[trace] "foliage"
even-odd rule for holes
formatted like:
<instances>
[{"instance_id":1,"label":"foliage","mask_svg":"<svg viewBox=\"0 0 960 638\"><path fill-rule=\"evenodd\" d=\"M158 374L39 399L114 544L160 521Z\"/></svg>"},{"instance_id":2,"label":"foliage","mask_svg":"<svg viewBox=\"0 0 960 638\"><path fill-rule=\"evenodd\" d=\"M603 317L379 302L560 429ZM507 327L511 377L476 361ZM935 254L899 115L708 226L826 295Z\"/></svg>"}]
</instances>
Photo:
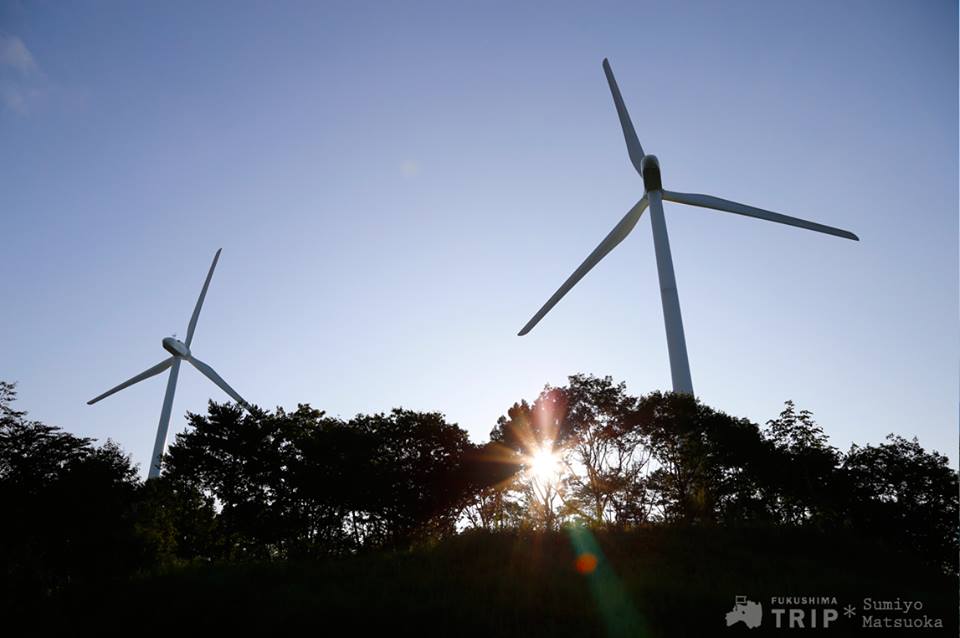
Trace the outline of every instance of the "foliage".
<instances>
[{"instance_id":1,"label":"foliage","mask_svg":"<svg viewBox=\"0 0 960 638\"><path fill-rule=\"evenodd\" d=\"M360 415L347 422L329 417L305 404L294 412L248 413L237 406L210 404L208 415L189 415L190 428L177 436L164 464L164 476L173 484L191 488L215 500L219 508L218 522L226 539L226 557L234 559L259 559L357 551L368 547L399 546L455 533L455 523L466 501L466 456L474 450L465 431L447 422L441 414L395 409L388 414Z\"/></svg>"},{"instance_id":2,"label":"foliage","mask_svg":"<svg viewBox=\"0 0 960 638\"><path fill-rule=\"evenodd\" d=\"M551 533L570 525L599 532L757 529L848 538L895 548L944 572L957 573L958 477L943 455L922 449L918 441L891 435L882 445L853 446L845 455L834 449L811 413L787 401L782 412L763 427L716 410L688 395L654 392L637 398L609 377L574 375L561 387L546 386L533 402L518 401L497 422L487 443L473 444L464 430L438 413L400 409L343 420L301 403L293 412L210 403L206 414L188 414L188 426L169 447L160 479L142 482L126 454L110 440L101 445L34 420L15 408L16 386L0 381L0 566L3 607L27 609L69 591L126 583L141 574L199 565L316 560L388 550L406 552L462 536L470 527L502 533ZM535 464L547 454L561 471L538 473Z\"/></svg>"},{"instance_id":3,"label":"foliage","mask_svg":"<svg viewBox=\"0 0 960 638\"><path fill-rule=\"evenodd\" d=\"M134 469L119 447L110 442L95 448L90 439L77 437L50 426L26 419L26 413L12 408L16 393L14 384L0 382L0 507L5 521L0 528L0 595L5 605L12 607L55 593L67 584L78 585L97 583L124 576L144 566L146 560L130 513L138 488Z\"/></svg>"},{"instance_id":4,"label":"foliage","mask_svg":"<svg viewBox=\"0 0 960 638\"><path fill-rule=\"evenodd\" d=\"M483 493L480 503L502 516L472 517L472 523L493 530L492 521L504 521L505 505L513 504L513 526L551 530L569 522L621 527L652 524L727 525L745 524L817 528L828 532L851 528L861 535L886 540L947 571L957 572L958 531L957 473L948 466L946 456L927 452L916 442L894 437L881 447L853 447L846 456L836 451L809 410L798 410L792 401L786 401L782 412L763 427L709 408L690 396L656 392L634 399L610 379L574 374L563 387L547 387L533 403L517 402L499 421L490 438L506 448L523 470L493 491ZM538 490L529 470L531 451L553 440L554 450L563 460L566 471L548 490Z\"/></svg>"},{"instance_id":5,"label":"foliage","mask_svg":"<svg viewBox=\"0 0 960 638\"><path fill-rule=\"evenodd\" d=\"M854 444L844 458L842 468L850 488L847 516L857 528L867 529L917 553L942 569L955 572L957 568L958 536L959 486L957 472L949 468L947 458L939 453L925 451L914 437L911 441L891 433L882 445L861 447Z\"/></svg>"},{"instance_id":6,"label":"foliage","mask_svg":"<svg viewBox=\"0 0 960 638\"><path fill-rule=\"evenodd\" d=\"M778 418L768 421L763 435L774 446L764 477L766 502L774 519L786 524L832 525L837 523L842 507L836 498L843 494L839 463L841 455L829 443L822 429L814 422L812 413L806 410L797 411L792 401L788 401Z\"/></svg>"}]
</instances>

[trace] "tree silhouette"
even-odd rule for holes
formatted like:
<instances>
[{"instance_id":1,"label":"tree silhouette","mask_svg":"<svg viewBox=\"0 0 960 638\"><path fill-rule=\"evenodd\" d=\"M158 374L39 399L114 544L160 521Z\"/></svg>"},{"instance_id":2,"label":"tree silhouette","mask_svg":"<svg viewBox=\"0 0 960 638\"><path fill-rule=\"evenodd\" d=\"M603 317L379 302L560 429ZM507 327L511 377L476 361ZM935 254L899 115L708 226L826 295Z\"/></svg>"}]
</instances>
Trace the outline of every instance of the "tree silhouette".
<instances>
[{"instance_id":1,"label":"tree silhouette","mask_svg":"<svg viewBox=\"0 0 960 638\"><path fill-rule=\"evenodd\" d=\"M909 440L892 434L879 446L852 446L843 459L843 469L850 488L850 501L847 515L855 525L910 549L945 571L957 573L957 556L960 545L958 534L958 517L960 513L958 473L950 468L946 457L936 452L926 452L915 438Z\"/></svg>"},{"instance_id":2,"label":"tree silhouette","mask_svg":"<svg viewBox=\"0 0 960 638\"><path fill-rule=\"evenodd\" d=\"M505 416L500 417L490 436L492 441L503 446L503 454L511 459L520 471L503 487L509 490L510 498L505 494L494 495L500 504L519 503L524 514L521 525L548 530L556 529L561 515L560 509L564 504L564 486L536 481L530 472L533 458L538 454L553 451L562 454L570 430L566 419L566 398L561 389L547 387L532 405L524 401L514 404Z\"/></svg>"},{"instance_id":3,"label":"tree silhouette","mask_svg":"<svg viewBox=\"0 0 960 638\"><path fill-rule=\"evenodd\" d=\"M523 468L522 459L516 451L497 441L492 441L476 447L465 455L460 488L466 499L462 514L472 527L490 530L500 530L520 527L524 516L524 507L515 494L516 488L515 484L517 475Z\"/></svg>"},{"instance_id":4,"label":"tree silhouette","mask_svg":"<svg viewBox=\"0 0 960 638\"><path fill-rule=\"evenodd\" d=\"M576 512L582 520L594 525L614 524L619 525L647 523L652 505L648 497L646 479L652 452L647 434L634 426L638 399L627 394L625 383L614 384L611 377L597 377L590 375L572 375L562 391L566 396L567 411L565 419L569 431L570 465L576 468L571 477L571 500L577 503Z\"/></svg>"},{"instance_id":5,"label":"tree silhouette","mask_svg":"<svg viewBox=\"0 0 960 638\"><path fill-rule=\"evenodd\" d=\"M211 403L207 415L188 414L189 429L177 436L163 464L165 474L173 484L197 491L215 500L219 508L219 524L226 538L228 557L239 559L280 557L295 535L287 509L291 498L283 474L289 446L283 417L272 417L261 412L250 414L237 405Z\"/></svg>"},{"instance_id":6,"label":"tree silhouette","mask_svg":"<svg viewBox=\"0 0 960 638\"><path fill-rule=\"evenodd\" d=\"M169 451L165 475L175 484L186 486L214 499L219 508L218 520L232 557L264 559L352 551L370 547L401 546L427 538L440 538L455 531L455 521L466 504L471 483L464 480L464 460L473 448L465 431L445 421L441 414L396 409L387 414L359 415L348 422L330 418L306 404L289 414L281 409L272 414L211 403L207 415L189 414L190 429L178 435Z\"/></svg>"},{"instance_id":7,"label":"tree silhouette","mask_svg":"<svg viewBox=\"0 0 960 638\"><path fill-rule=\"evenodd\" d=\"M137 488L136 473L129 460L116 445L109 441L101 447L93 447L91 439L77 437L50 426L26 419L26 413L12 408L16 393L14 384L0 382L0 509L5 519L0 528L0 557L3 603L12 608L23 602L54 595L68 583L76 585L101 583L124 576L151 563L152 557L144 552L131 514Z\"/></svg>"},{"instance_id":8,"label":"tree silhouette","mask_svg":"<svg viewBox=\"0 0 960 638\"><path fill-rule=\"evenodd\" d=\"M633 424L648 438L656 468L650 475L648 485L655 495L657 508L663 520L675 523L712 523L752 516L760 508L757 492L758 467L769 451L761 439L757 426L744 419L738 419L712 409L686 394L655 392L640 398Z\"/></svg>"},{"instance_id":9,"label":"tree silhouette","mask_svg":"<svg viewBox=\"0 0 960 638\"><path fill-rule=\"evenodd\" d=\"M403 410L339 419L303 403L289 413L210 402L206 414L188 414L188 428L171 444L160 478L142 483L124 452L110 440L101 445L33 420L15 408L16 386L0 381L0 555L2 608L30 609L69 591L96 590L157 569L175 566L298 560L435 544L470 526L523 535L571 524L591 526L601 534L639 527L670 526L670 531L700 533L699 527L744 531L747 527L819 538L849 537L903 550L945 571L956 573L958 500L958 477L943 455L923 450L918 441L892 435L883 443L837 452L811 414L787 401L782 412L763 427L716 410L687 395L656 392L635 398L609 377L573 374L562 387L546 386L533 402L518 401L497 422L488 441L478 445L440 413ZM532 460L545 449L558 455L563 472L560 477L536 478Z\"/></svg>"},{"instance_id":10,"label":"tree silhouette","mask_svg":"<svg viewBox=\"0 0 960 638\"><path fill-rule=\"evenodd\" d=\"M370 485L368 515L372 534L379 544L393 547L407 545L420 539L438 539L454 533L456 522L467 500L460 477L464 471L465 457L474 450L466 432L454 424L448 424L441 413L425 413L396 409L387 414L358 416L347 425L368 434L375 443L372 458L366 462L366 482Z\"/></svg>"}]
</instances>

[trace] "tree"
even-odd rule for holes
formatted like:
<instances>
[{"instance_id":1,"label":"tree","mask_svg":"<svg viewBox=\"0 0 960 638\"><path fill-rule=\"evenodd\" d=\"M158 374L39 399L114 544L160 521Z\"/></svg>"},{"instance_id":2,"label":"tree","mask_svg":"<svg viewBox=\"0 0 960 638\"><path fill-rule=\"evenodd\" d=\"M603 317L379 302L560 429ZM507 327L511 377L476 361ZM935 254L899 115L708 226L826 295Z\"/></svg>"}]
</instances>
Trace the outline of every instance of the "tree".
<instances>
[{"instance_id":1,"label":"tree","mask_svg":"<svg viewBox=\"0 0 960 638\"><path fill-rule=\"evenodd\" d=\"M348 553L360 550L367 540L364 527L373 488L369 480L369 464L375 453L376 442L370 434L339 420L325 417L318 411L310 412L306 406L300 406L293 417L300 424L291 431L296 433L294 440L294 459L289 468L289 481L297 496L297 503L307 524L304 551L310 554Z\"/></svg>"},{"instance_id":2,"label":"tree","mask_svg":"<svg viewBox=\"0 0 960 638\"><path fill-rule=\"evenodd\" d=\"M565 485L560 481L538 481L532 470L538 455L556 454L562 458L565 440L569 435L569 428L565 420L566 412L565 395L559 390L547 386L532 406L524 400L513 405L504 416L500 417L490 436L492 441L502 446L504 454L519 470L503 488L509 490L510 498L521 506L526 518L520 524L548 530L557 528L561 514L560 509L564 504ZM506 493L499 495L500 502L508 502Z\"/></svg>"},{"instance_id":3,"label":"tree","mask_svg":"<svg viewBox=\"0 0 960 638\"><path fill-rule=\"evenodd\" d=\"M634 417L634 427L644 433L651 447L655 468L648 478L649 488L654 492L660 516L668 522L707 523L755 518L762 509L758 469L762 460L768 458L769 450L761 437L757 426L745 419L738 419L704 405L690 395L654 392L641 398Z\"/></svg>"},{"instance_id":4,"label":"tree","mask_svg":"<svg viewBox=\"0 0 960 638\"><path fill-rule=\"evenodd\" d=\"M765 492L772 517L779 522L792 525L813 524L825 525L834 523L838 513L837 496L841 490L837 473L840 457L838 451L830 445L821 427L814 422L812 413L807 410L797 411L793 402L788 400L778 418L768 421L763 434L773 447L764 476L766 485Z\"/></svg>"},{"instance_id":5,"label":"tree","mask_svg":"<svg viewBox=\"0 0 960 638\"><path fill-rule=\"evenodd\" d=\"M627 394L625 383L614 384L612 378L578 374L568 377L568 385L564 387L566 414L564 418L569 434L567 446L570 450L572 499L579 505L577 512L581 518L595 525L645 523L649 517L651 505L647 497L646 478L652 453L647 434L634 426L638 399Z\"/></svg>"},{"instance_id":6,"label":"tree","mask_svg":"<svg viewBox=\"0 0 960 638\"><path fill-rule=\"evenodd\" d=\"M178 435L167 456L165 475L173 482L212 498L219 509L218 523L230 557L265 559L357 551L364 548L403 545L452 533L472 485L463 478L463 462L472 448L467 433L438 413L423 413L397 409L387 414L359 415L347 422L329 417L303 403L291 414L279 409L272 414L257 410L251 413L233 405L210 404L206 415L189 415L190 429Z\"/></svg>"},{"instance_id":7,"label":"tree","mask_svg":"<svg viewBox=\"0 0 960 638\"><path fill-rule=\"evenodd\" d=\"M867 533L881 536L896 545L905 546L945 571L956 573L960 541L957 524L960 508L958 501L958 475L948 464L948 458L936 452L926 452L915 437L911 441L891 433L881 445L860 447L854 444L843 459L843 471L850 487L850 499L847 514L854 525Z\"/></svg>"},{"instance_id":8,"label":"tree","mask_svg":"<svg viewBox=\"0 0 960 638\"><path fill-rule=\"evenodd\" d=\"M11 404L16 398L15 384L0 381L0 480L9 487L16 487L28 494L32 491L38 490L57 480L69 465L78 461L90 452L91 439L77 437L61 431L59 427L49 426L26 419L26 412L14 410Z\"/></svg>"},{"instance_id":9,"label":"tree","mask_svg":"<svg viewBox=\"0 0 960 638\"><path fill-rule=\"evenodd\" d=\"M162 476L145 482L139 489L133 508L133 518L137 536L142 544L144 555L156 557L154 562L159 565L178 565L196 561L207 562L225 557L229 554L216 511L213 498L202 493L194 486L172 481L169 476Z\"/></svg>"},{"instance_id":10,"label":"tree","mask_svg":"<svg viewBox=\"0 0 960 638\"><path fill-rule=\"evenodd\" d=\"M491 433L491 439L511 451L522 472L508 488L526 510L533 526L554 529L564 520L575 519L592 525L633 524L646 521L650 508L645 483L650 451L645 434L632 426L637 399L627 394L623 383L614 384L610 376L572 375L564 387L546 386L532 405L522 401L512 406ZM537 459L545 454L554 454L562 470L558 476L545 481L533 471Z\"/></svg>"},{"instance_id":11,"label":"tree","mask_svg":"<svg viewBox=\"0 0 960 638\"><path fill-rule=\"evenodd\" d=\"M322 447L309 445L323 432L339 423L307 405L299 405L295 412L287 413L281 409L272 414L256 409L251 412L237 405L209 402L207 415L188 414L189 429L177 435L164 462L164 476L186 493L194 491L212 500L219 509L218 524L226 542L224 548L230 558L267 559L312 552L318 548L318 540L329 536L329 527L340 528L340 521L324 520L322 513L323 502L305 488L309 469L328 460L327 456L305 460L303 451L327 453ZM317 529L318 523L327 527Z\"/></svg>"},{"instance_id":12,"label":"tree","mask_svg":"<svg viewBox=\"0 0 960 638\"><path fill-rule=\"evenodd\" d=\"M466 457L474 450L467 433L456 425L447 423L442 414L395 409L388 414L358 415L347 426L367 434L372 442L371 457L364 460L362 481L367 485L365 515L366 537L377 545L402 546L421 540L436 539L455 533L457 519L469 500L465 491L468 485L461 480Z\"/></svg>"},{"instance_id":13,"label":"tree","mask_svg":"<svg viewBox=\"0 0 960 638\"><path fill-rule=\"evenodd\" d=\"M516 452L500 442L492 441L477 447L465 455L461 481L461 490L468 498L462 514L472 527L490 530L502 530L506 528L516 528L521 526L524 513L524 508L516 493L515 483L517 474L523 469L522 462Z\"/></svg>"},{"instance_id":14,"label":"tree","mask_svg":"<svg viewBox=\"0 0 960 638\"><path fill-rule=\"evenodd\" d=\"M77 437L52 426L26 419L26 413L12 408L16 393L14 384L0 381L0 508L5 522L0 528L0 554L2 599L9 605L54 594L68 584L93 584L124 577L153 563L155 557L144 551L131 515L139 483L129 458L111 441L94 448L91 439Z\"/></svg>"}]
</instances>

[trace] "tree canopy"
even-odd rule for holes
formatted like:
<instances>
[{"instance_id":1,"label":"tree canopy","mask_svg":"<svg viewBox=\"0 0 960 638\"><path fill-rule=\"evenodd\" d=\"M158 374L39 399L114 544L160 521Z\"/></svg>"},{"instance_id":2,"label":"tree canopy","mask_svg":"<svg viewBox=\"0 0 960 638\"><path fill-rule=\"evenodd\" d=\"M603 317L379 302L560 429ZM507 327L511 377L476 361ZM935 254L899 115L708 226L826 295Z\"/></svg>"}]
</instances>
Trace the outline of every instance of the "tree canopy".
<instances>
[{"instance_id":1,"label":"tree canopy","mask_svg":"<svg viewBox=\"0 0 960 638\"><path fill-rule=\"evenodd\" d=\"M656 392L637 397L609 377L573 374L562 387L547 386L532 402L517 400L492 428L489 441L474 444L465 430L439 413L399 409L341 420L308 405L271 411L210 402L206 414L187 414L187 426L168 449L159 479L143 482L128 456L112 440L101 444L30 419L14 407L16 387L0 381L0 502L6 523L0 527L0 555L6 604L49 595L66 586L120 579L165 565L204 561L263 561L348 554L429 544L472 528L488 530L552 530L568 524L620 530L661 526L757 526L833 530L886 542L946 571L957 572L958 477L945 456L924 450L917 440L891 435L880 445L853 446L845 454L835 449L811 413L787 401L782 412L762 427L714 409L689 396Z\"/></svg>"}]
</instances>

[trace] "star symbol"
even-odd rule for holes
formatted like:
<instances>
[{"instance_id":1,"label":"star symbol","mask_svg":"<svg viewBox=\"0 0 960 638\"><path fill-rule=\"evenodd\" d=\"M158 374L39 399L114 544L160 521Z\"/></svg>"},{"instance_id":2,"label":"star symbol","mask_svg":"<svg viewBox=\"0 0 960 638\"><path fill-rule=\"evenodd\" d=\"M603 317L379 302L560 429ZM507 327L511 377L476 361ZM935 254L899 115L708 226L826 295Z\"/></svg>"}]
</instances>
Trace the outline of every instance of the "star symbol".
<instances>
[{"instance_id":1,"label":"star symbol","mask_svg":"<svg viewBox=\"0 0 960 638\"><path fill-rule=\"evenodd\" d=\"M847 605L844 609L844 614L848 619L856 614L856 608L852 605Z\"/></svg>"}]
</instances>

